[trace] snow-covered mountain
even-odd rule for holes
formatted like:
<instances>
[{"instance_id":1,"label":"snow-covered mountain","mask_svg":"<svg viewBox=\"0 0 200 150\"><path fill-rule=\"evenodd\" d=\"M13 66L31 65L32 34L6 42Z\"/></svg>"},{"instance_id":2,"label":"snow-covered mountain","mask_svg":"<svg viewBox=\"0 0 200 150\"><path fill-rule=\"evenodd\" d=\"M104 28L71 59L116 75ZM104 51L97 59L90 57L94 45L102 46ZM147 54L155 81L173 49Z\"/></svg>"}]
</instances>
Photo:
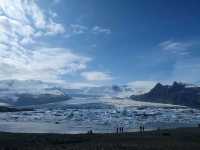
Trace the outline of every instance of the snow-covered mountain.
<instances>
[{"instance_id":1,"label":"snow-covered mountain","mask_svg":"<svg viewBox=\"0 0 200 150\"><path fill-rule=\"evenodd\" d=\"M21 105L19 106L27 105L31 105L47 103L58 101L62 100L69 99L69 96L64 93L58 88L55 87L57 86L56 84L46 83L40 81L34 80L25 80L27 81L21 80L3 80L1 81L0 82L0 103L1 103L5 105Z\"/></svg>"},{"instance_id":2,"label":"snow-covered mountain","mask_svg":"<svg viewBox=\"0 0 200 150\"><path fill-rule=\"evenodd\" d=\"M128 97L132 94L139 94L145 92L145 89L144 92L142 88L140 89L135 88L127 85L117 86L119 85L114 85L112 86L108 86L92 87L88 87L82 88L82 94L93 95L105 97L113 97L124 98Z\"/></svg>"},{"instance_id":3,"label":"snow-covered mountain","mask_svg":"<svg viewBox=\"0 0 200 150\"><path fill-rule=\"evenodd\" d=\"M124 98L131 96L129 95L134 95L146 93L150 88L140 86L128 85L120 85L122 86L115 85L109 86L89 87L85 87L74 89L70 88L66 88L66 84L65 86L58 84L52 83L48 83L36 80L3 80L1 81L0 82L0 103L7 103L13 105L26 105L37 104L46 103L68 99L70 98L68 97L80 97L84 98L91 97L106 97L113 98L111 97Z\"/></svg>"},{"instance_id":4,"label":"snow-covered mountain","mask_svg":"<svg viewBox=\"0 0 200 150\"><path fill-rule=\"evenodd\" d=\"M70 95L72 97L84 97L82 98L89 97L96 97L113 98L125 98L129 97L129 96L134 94L135 95L143 94L149 91L152 88L147 89L146 87L138 87L127 85L112 85L110 86L89 87L82 87L78 89L62 88L60 88L58 89L66 94Z\"/></svg>"},{"instance_id":5,"label":"snow-covered mountain","mask_svg":"<svg viewBox=\"0 0 200 150\"><path fill-rule=\"evenodd\" d=\"M53 94L61 94L61 93L58 89L54 88L58 85L55 84L42 82L43 81L33 80L3 80L1 81L0 82L0 86L1 96L4 93L8 94L6 93L8 92L9 94L16 93L21 94L21 93L38 94L48 94L46 93Z\"/></svg>"},{"instance_id":6,"label":"snow-covered mountain","mask_svg":"<svg viewBox=\"0 0 200 150\"><path fill-rule=\"evenodd\" d=\"M106 97L112 97L125 98L130 96L131 95L138 95L143 94L148 92L154 87L154 83L145 84L140 82L133 82L135 83L130 83L126 85L116 85L108 86L92 87L88 87L82 88L82 92L85 93L94 95L98 95Z\"/></svg>"}]
</instances>

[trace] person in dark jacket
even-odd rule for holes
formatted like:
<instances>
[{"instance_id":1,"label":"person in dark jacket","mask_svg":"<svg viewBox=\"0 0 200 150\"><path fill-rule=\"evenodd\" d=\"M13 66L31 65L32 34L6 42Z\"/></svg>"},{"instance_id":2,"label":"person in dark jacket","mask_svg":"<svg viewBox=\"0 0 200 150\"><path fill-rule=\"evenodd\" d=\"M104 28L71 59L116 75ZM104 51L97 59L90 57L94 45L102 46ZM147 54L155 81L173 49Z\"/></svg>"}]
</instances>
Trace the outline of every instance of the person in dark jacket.
<instances>
[{"instance_id":1,"label":"person in dark jacket","mask_svg":"<svg viewBox=\"0 0 200 150\"><path fill-rule=\"evenodd\" d=\"M140 133L142 133L142 126L140 126Z\"/></svg>"}]
</instances>

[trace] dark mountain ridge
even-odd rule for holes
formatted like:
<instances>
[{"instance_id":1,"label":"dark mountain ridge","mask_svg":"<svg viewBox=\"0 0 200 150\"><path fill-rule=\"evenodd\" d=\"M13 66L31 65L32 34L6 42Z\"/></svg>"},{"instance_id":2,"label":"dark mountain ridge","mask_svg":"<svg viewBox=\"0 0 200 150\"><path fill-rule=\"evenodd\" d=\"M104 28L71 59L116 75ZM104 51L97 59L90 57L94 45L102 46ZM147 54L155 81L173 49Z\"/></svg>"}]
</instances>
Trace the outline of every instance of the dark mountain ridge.
<instances>
[{"instance_id":1,"label":"dark mountain ridge","mask_svg":"<svg viewBox=\"0 0 200 150\"><path fill-rule=\"evenodd\" d=\"M148 93L140 95L133 95L132 94L131 99L139 101L153 102L160 103L172 104L177 105L181 105L196 108L200 108L200 87L194 86L189 86L183 83L174 82L172 85L163 85L160 83L156 84L154 88L151 89Z\"/></svg>"},{"instance_id":2,"label":"dark mountain ridge","mask_svg":"<svg viewBox=\"0 0 200 150\"><path fill-rule=\"evenodd\" d=\"M0 113L5 112L14 112L27 111L33 111L33 109L31 108L17 108L6 106L0 106Z\"/></svg>"}]
</instances>

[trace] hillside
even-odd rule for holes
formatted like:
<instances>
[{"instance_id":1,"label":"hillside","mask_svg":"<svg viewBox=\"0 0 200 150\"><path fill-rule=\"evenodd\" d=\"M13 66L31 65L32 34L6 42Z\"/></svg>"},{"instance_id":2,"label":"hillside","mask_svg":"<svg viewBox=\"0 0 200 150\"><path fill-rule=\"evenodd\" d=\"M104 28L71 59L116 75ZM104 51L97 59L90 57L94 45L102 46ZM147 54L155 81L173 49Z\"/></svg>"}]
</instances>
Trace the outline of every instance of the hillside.
<instances>
[{"instance_id":1,"label":"hillside","mask_svg":"<svg viewBox=\"0 0 200 150\"><path fill-rule=\"evenodd\" d=\"M151 90L148 93L140 95L133 95L132 94L131 99L141 101L153 102L160 103L165 103L170 104L187 106L196 108L200 108L200 87L194 86L189 86L185 84L181 83L174 82L173 85L163 85L159 83Z\"/></svg>"},{"instance_id":2,"label":"hillside","mask_svg":"<svg viewBox=\"0 0 200 150\"><path fill-rule=\"evenodd\" d=\"M33 111L33 109L29 108L16 108L4 106L0 106L0 112L13 112L26 111Z\"/></svg>"},{"instance_id":3,"label":"hillside","mask_svg":"<svg viewBox=\"0 0 200 150\"><path fill-rule=\"evenodd\" d=\"M71 98L88 98L109 97L126 98L133 94L136 95L144 93L148 90L151 89L143 86L133 85L108 85L104 86L84 87L70 87L69 85L52 83L43 82L38 80L0 80L0 103L3 103L9 105L16 106L20 106L37 105L63 101L67 100Z\"/></svg>"},{"instance_id":4,"label":"hillside","mask_svg":"<svg viewBox=\"0 0 200 150\"><path fill-rule=\"evenodd\" d=\"M58 85L35 80L26 80L22 81L18 80L1 80L0 83L0 103L1 103L13 106L22 106L37 105L50 103L54 102L58 102L67 100L71 98L68 94L64 92L59 88L58 89Z\"/></svg>"}]
</instances>

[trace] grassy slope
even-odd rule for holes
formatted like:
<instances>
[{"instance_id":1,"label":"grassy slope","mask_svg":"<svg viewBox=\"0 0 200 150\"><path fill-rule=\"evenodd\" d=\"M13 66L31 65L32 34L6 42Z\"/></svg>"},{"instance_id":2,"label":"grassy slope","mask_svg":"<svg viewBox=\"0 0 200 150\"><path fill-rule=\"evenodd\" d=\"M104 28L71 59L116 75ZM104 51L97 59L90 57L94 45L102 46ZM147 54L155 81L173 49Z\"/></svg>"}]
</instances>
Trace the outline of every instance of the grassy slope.
<instances>
[{"instance_id":1,"label":"grassy slope","mask_svg":"<svg viewBox=\"0 0 200 150\"><path fill-rule=\"evenodd\" d=\"M139 133L133 133L117 135L115 134L79 135L67 135L45 134L18 134L0 133L0 149L17 150L23 150L27 149L34 150L44 150L48 149L49 150L53 149L60 150L200 150L200 128L189 128L185 129L167 130L158 131L146 132L142 135Z\"/></svg>"}]
</instances>

